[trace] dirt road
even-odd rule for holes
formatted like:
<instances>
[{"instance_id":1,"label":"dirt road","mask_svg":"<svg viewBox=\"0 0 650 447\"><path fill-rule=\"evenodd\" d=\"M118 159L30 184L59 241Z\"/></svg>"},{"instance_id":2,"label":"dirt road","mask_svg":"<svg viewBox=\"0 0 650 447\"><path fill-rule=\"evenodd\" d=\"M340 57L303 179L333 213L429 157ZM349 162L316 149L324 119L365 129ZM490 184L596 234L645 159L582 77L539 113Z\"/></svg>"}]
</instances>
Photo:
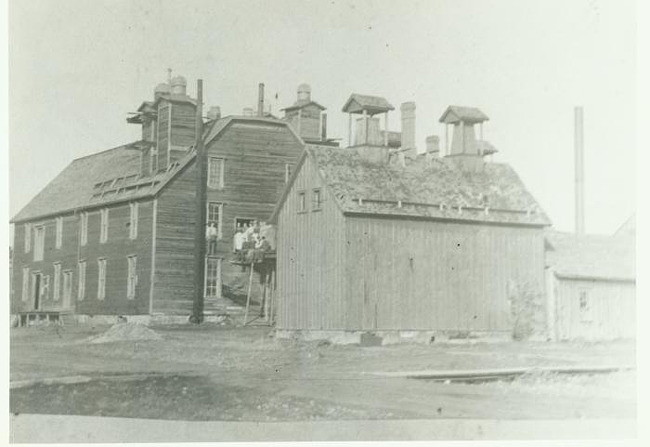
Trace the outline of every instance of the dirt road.
<instances>
[{"instance_id":1,"label":"dirt road","mask_svg":"<svg viewBox=\"0 0 650 447\"><path fill-rule=\"evenodd\" d=\"M444 383L376 375L372 372L493 368L566 365L635 364L634 343L525 343L404 345L367 348L274 340L266 328L235 329L206 325L201 327L171 326L153 328L162 340L94 344L85 341L104 331L107 327L51 327L16 329L11 333L11 382L19 386L11 390L10 403L12 413L61 414L208 421L282 421L428 419L586 419L603 418L626 419L635 417L636 393L634 372L590 376L544 375L523 377L514 381L477 384Z\"/></svg>"}]
</instances>

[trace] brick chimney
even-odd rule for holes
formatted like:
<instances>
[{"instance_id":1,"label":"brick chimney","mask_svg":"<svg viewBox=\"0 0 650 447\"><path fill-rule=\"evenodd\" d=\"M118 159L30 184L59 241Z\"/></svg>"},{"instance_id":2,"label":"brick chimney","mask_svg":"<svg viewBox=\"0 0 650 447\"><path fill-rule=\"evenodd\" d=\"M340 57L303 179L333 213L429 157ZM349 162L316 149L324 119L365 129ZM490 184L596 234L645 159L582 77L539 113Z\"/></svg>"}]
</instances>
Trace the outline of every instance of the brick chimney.
<instances>
[{"instance_id":1,"label":"brick chimney","mask_svg":"<svg viewBox=\"0 0 650 447\"><path fill-rule=\"evenodd\" d=\"M401 112L402 129L401 136L401 149L405 158L414 159L417 153L416 144L416 118L415 113L416 107L415 102L406 102L401 104L400 108Z\"/></svg>"}]
</instances>

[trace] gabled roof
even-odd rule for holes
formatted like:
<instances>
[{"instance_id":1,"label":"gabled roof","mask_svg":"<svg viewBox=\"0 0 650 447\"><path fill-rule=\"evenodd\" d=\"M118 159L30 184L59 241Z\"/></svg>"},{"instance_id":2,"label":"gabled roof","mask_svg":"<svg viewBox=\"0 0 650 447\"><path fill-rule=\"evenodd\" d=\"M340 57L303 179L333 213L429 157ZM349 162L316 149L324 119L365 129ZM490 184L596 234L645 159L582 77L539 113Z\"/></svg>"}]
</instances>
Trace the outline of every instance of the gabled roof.
<instances>
[{"instance_id":1,"label":"gabled roof","mask_svg":"<svg viewBox=\"0 0 650 447\"><path fill-rule=\"evenodd\" d=\"M439 120L439 122L449 124L460 122L475 123L485 122L490 118L477 108L472 107L456 106L450 105L445 111Z\"/></svg>"},{"instance_id":2,"label":"gabled roof","mask_svg":"<svg viewBox=\"0 0 650 447\"><path fill-rule=\"evenodd\" d=\"M557 277L578 279L632 280L636 279L635 264L635 244L633 240L619 238L607 235L587 235L579 236L573 233L553 231L547 231L546 238L550 246L546 253L546 262L548 266L552 267Z\"/></svg>"},{"instance_id":3,"label":"gabled roof","mask_svg":"<svg viewBox=\"0 0 650 447\"><path fill-rule=\"evenodd\" d=\"M343 112L348 113L361 113L365 110L371 115L387 112L396 109L385 98L377 96L364 95L353 93L346 102L342 109Z\"/></svg>"},{"instance_id":4,"label":"gabled roof","mask_svg":"<svg viewBox=\"0 0 650 447\"><path fill-rule=\"evenodd\" d=\"M13 218L12 222L28 221L82 209L155 196L183 169L193 161L196 152L192 148L176 163L171 165L169 169L144 177L140 176L140 148L149 142L137 141L88 156L76 159L42 190ZM301 139L285 121L266 117L228 116L206 125L203 134L205 146L218 137L232 122L267 123L287 128L301 144Z\"/></svg>"},{"instance_id":5,"label":"gabled roof","mask_svg":"<svg viewBox=\"0 0 650 447\"><path fill-rule=\"evenodd\" d=\"M300 102L301 101L297 102L291 106L281 109L281 111L290 111L304 108L308 106L313 105L320 109L321 110L326 110L326 108L318 103L314 101L308 101Z\"/></svg>"},{"instance_id":6,"label":"gabled roof","mask_svg":"<svg viewBox=\"0 0 650 447\"><path fill-rule=\"evenodd\" d=\"M422 159L405 167L395 164L371 162L364 158L353 148L336 148L307 145L300 166L307 156L315 165L327 188L344 214L390 217L437 219L544 226L550 225L550 221L539 205L528 191L512 168L505 164L487 163L482 172L469 172L461 170L449 159L435 159L430 163ZM292 185L290 181L274 213L275 218ZM294 178L299 170L295 169Z\"/></svg>"},{"instance_id":7,"label":"gabled roof","mask_svg":"<svg viewBox=\"0 0 650 447\"><path fill-rule=\"evenodd\" d=\"M230 115L222 118L213 123L207 133L204 132L204 144L206 146L228 127L232 122L266 123L286 127L294 136L299 142L304 143L301 138L286 121L278 119L274 117L248 116L244 116Z\"/></svg>"},{"instance_id":8,"label":"gabled roof","mask_svg":"<svg viewBox=\"0 0 650 447\"><path fill-rule=\"evenodd\" d=\"M145 198L156 194L179 172L194 158L194 151L190 152L169 169L146 177L140 177L140 151L136 147L139 142L121 146L91 155L76 159L42 190L13 218L12 222L28 221L56 214L118 202Z\"/></svg>"}]
</instances>

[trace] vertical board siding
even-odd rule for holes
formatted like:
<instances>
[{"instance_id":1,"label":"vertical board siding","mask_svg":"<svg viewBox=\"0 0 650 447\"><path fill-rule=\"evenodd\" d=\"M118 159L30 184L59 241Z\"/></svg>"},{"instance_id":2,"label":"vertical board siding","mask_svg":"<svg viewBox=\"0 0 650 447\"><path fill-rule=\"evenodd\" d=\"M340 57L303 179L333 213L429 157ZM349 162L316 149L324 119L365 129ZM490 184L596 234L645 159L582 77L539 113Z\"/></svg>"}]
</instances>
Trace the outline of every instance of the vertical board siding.
<instances>
[{"instance_id":1,"label":"vertical board siding","mask_svg":"<svg viewBox=\"0 0 650 447\"><path fill-rule=\"evenodd\" d=\"M71 213L49 218L41 221L34 221L33 225L45 225L45 241L43 261L33 262L33 250L24 254L22 243L24 236L22 224L16 224L14 260L13 296L11 308L12 313L34 310L32 290L28 302L21 301L22 287L22 267L29 267L31 272L39 272L50 277L50 291L41 301L40 310L73 310L77 313L99 315L117 315L148 314L149 279L151 250L152 205L150 201L141 201L139 207L138 236L136 240L129 240L130 207L128 203L117 204L109 207L108 240L104 243L99 243L100 223L100 209L88 211L88 240L85 246L78 246L79 216ZM137 255L139 280L135 300L126 299L127 270L127 259L128 255ZM98 257L107 259L106 282L105 300L97 300L98 265ZM77 298L78 276L77 261L85 259L87 264L86 277L86 296L81 302ZM62 273L69 270L73 272L73 290L69 308L64 308ZM54 265L57 261L61 266L60 299L54 302ZM63 233L62 246L59 250L55 246L56 232L56 217L63 217Z\"/></svg>"},{"instance_id":2,"label":"vertical board siding","mask_svg":"<svg viewBox=\"0 0 650 447\"><path fill-rule=\"evenodd\" d=\"M540 293L544 292L544 265L543 238L541 229L389 219L346 217L347 255L344 269L346 273L347 329L428 330L510 331L509 317L510 309L507 291L508 281L532 284Z\"/></svg>"},{"instance_id":3,"label":"vertical board siding","mask_svg":"<svg viewBox=\"0 0 650 447\"><path fill-rule=\"evenodd\" d=\"M308 157L296 178L278 218L278 250L277 258L278 304L279 308L277 326L282 329L345 329L344 282L344 272L345 246L343 217L334 202L325 189L321 189L323 203L321 211L312 211L311 193L314 188L322 187L320 178ZM299 213L297 193L301 191L306 193L307 212Z\"/></svg>"},{"instance_id":4,"label":"vertical board siding","mask_svg":"<svg viewBox=\"0 0 650 447\"><path fill-rule=\"evenodd\" d=\"M555 278L556 297L556 321L558 337L562 340L581 339L603 340L621 338L634 338L636 333L636 288L634 282L622 282L599 280L583 280ZM587 291L590 318L584 318L580 308L580 291Z\"/></svg>"}]
</instances>

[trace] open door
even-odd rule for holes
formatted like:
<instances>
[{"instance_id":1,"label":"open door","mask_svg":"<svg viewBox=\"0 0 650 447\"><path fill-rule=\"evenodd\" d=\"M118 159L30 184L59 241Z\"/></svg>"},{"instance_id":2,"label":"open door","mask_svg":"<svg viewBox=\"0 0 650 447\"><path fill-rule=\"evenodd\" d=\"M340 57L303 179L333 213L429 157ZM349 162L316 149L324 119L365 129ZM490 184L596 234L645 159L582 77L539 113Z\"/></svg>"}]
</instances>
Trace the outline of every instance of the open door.
<instances>
[{"instance_id":1,"label":"open door","mask_svg":"<svg viewBox=\"0 0 650 447\"><path fill-rule=\"evenodd\" d=\"M33 273L32 280L33 307L33 310L40 310L40 305L41 287L42 275L39 273Z\"/></svg>"}]
</instances>

